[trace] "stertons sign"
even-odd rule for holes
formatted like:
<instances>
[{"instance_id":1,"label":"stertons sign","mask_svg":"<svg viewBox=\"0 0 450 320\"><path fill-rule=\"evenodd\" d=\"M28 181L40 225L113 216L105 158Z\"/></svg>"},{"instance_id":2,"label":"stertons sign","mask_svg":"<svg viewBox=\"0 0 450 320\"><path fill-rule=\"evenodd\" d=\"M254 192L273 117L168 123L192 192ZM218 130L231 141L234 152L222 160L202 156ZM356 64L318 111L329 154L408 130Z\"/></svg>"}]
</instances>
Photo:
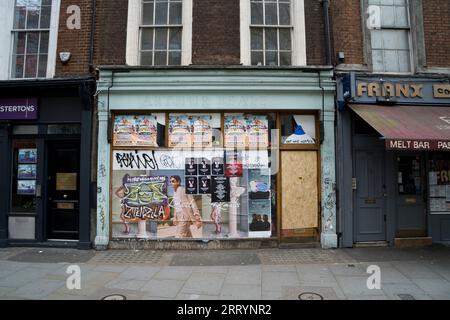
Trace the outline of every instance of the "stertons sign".
<instances>
[{"instance_id":1,"label":"stertons sign","mask_svg":"<svg viewBox=\"0 0 450 320\"><path fill-rule=\"evenodd\" d=\"M38 102L36 98L26 99L28 98L22 98L20 99L0 99L0 120L36 120L38 117Z\"/></svg>"}]
</instances>

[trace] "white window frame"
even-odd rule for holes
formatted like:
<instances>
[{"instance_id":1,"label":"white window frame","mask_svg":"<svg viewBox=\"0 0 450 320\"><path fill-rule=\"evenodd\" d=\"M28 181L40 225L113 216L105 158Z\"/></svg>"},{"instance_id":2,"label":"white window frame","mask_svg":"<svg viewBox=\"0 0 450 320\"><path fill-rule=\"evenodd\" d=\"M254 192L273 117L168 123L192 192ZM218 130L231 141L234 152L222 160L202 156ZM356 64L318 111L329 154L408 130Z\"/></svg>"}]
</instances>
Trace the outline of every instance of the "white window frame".
<instances>
[{"instance_id":1,"label":"white window frame","mask_svg":"<svg viewBox=\"0 0 450 320\"><path fill-rule=\"evenodd\" d=\"M2 1L3 6L0 5L0 19L4 19L6 27L0 33L0 43L3 50L0 50L0 80L6 80L11 79L15 80L32 79L38 79L42 77L24 78L18 78L12 77L11 70L12 72L12 58L14 47L14 36L13 32L14 20L15 0ZM52 0L52 5L50 26L49 41L46 78L52 78L55 76L58 34L60 7L60 0Z\"/></svg>"},{"instance_id":2,"label":"white window frame","mask_svg":"<svg viewBox=\"0 0 450 320\"><path fill-rule=\"evenodd\" d=\"M292 36L292 57L291 61L293 66L306 66L307 62L306 55L306 40L305 19L304 0L291 0L292 12L291 18L293 27ZM250 0L240 0L240 18L241 56L241 64L245 66L251 66L251 33L250 29L251 21L251 7Z\"/></svg>"},{"instance_id":3,"label":"white window frame","mask_svg":"<svg viewBox=\"0 0 450 320\"><path fill-rule=\"evenodd\" d=\"M410 55L410 71L405 72L385 71L376 71L377 74L396 75L409 75L414 74L416 69L415 62L415 56L412 37L413 27L411 21L411 14L410 1L406 0L407 19L408 19L409 28L400 28L384 27L377 30L408 30L409 57ZM373 51L371 43L372 39L371 30L366 31L368 34L367 45L370 49L370 66L373 73L374 68L373 63ZM363 12L367 12L368 2L363 2L365 6Z\"/></svg>"},{"instance_id":4,"label":"white window frame","mask_svg":"<svg viewBox=\"0 0 450 320\"><path fill-rule=\"evenodd\" d=\"M142 0L129 0L128 9L127 35L126 64L130 66L140 66L140 28L142 13ZM181 66L187 66L192 64L192 22L193 0L182 0L182 41L181 45L182 49L181 54Z\"/></svg>"}]
</instances>

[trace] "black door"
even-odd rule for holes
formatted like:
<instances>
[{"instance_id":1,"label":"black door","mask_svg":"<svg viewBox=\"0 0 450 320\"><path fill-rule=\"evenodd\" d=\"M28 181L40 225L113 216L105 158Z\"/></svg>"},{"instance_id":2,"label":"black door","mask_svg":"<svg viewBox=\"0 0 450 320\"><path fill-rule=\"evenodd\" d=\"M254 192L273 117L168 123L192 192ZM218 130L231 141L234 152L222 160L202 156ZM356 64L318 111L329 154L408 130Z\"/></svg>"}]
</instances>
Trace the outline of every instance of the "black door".
<instances>
[{"instance_id":1,"label":"black door","mask_svg":"<svg viewBox=\"0 0 450 320\"><path fill-rule=\"evenodd\" d=\"M65 240L79 240L79 193L80 145L79 141L64 141L62 142L49 142L48 147L48 173L47 190L48 201L47 203L48 239Z\"/></svg>"},{"instance_id":2,"label":"black door","mask_svg":"<svg viewBox=\"0 0 450 320\"><path fill-rule=\"evenodd\" d=\"M382 150L375 149L373 150L356 150L356 168L355 219L356 242L386 241L385 201L384 162L384 154Z\"/></svg>"}]
</instances>

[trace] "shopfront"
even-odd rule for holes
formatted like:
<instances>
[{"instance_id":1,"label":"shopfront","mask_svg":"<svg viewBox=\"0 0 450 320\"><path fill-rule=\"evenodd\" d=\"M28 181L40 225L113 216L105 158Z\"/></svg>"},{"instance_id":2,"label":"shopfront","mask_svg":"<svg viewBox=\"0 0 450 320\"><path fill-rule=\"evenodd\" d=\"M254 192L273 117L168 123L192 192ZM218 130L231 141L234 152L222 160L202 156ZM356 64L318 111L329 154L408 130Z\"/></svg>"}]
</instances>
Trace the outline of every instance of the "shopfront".
<instances>
[{"instance_id":1,"label":"shopfront","mask_svg":"<svg viewBox=\"0 0 450 320\"><path fill-rule=\"evenodd\" d=\"M99 88L109 88L99 94L99 139L97 248L118 247L140 244L144 246L177 247L177 242L194 248L197 239L206 247L210 241L220 248L223 240L234 240L232 246L239 247L264 241L275 244L281 241L309 241L328 244L333 242L332 232L322 232L321 205L325 191L328 198L333 197L334 161L327 153L334 154L333 111L333 85L330 72L325 70L307 73L302 70L274 71L238 70L129 70L105 69L100 72ZM327 203L327 226L333 225L334 200ZM326 155L327 189L322 189L324 151Z\"/></svg>"},{"instance_id":2,"label":"shopfront","mask_svg":"<svg viewBox=\"0 0 450 320\"><path fill-rule=\"evenodd\" d=\"M2 246L15 245L71 246L86 249L91 248L90 233L90 189L91 179L90 172L91 150L91 91L95 83L92 79L74 81L60 80L39 80L28 83L9 82L1 84L2 97L0 101L0 133L2 180L2 190L0 216L0 242Z\"/></svg>"},{"instance_id":3,"label":"shopfront","mask_svg":"<svg viewBox=\"0 0 450 320\"><path fill-rule=\"evenodd\" d=\"M397 246L425 244L450 241L450 192L450 179L447 180L450 155L450 86L447 79L375 77L371 78L351 74L342 76L338 82L338 159L341 164L337 170L340 190L339 205L339 228L342 235L340 245L346 247L361 243L384 243Z\"/></svg>"}]
</instances>

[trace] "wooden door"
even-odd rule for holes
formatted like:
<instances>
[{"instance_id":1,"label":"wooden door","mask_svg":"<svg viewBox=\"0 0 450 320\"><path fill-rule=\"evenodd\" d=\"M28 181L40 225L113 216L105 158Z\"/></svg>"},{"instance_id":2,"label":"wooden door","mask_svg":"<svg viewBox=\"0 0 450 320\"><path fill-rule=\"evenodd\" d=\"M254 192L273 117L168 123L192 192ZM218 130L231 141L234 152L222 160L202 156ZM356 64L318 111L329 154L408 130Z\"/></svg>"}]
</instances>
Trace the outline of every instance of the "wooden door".
<instances>
[{"instance_id":1,"label":"wooden door","mask_svg":"<svg viewBox=\"0 0 450 320\"><path fill-rule=\"evenodd\" d=\"M282 231L281 233L284 237L295 236L299 236L302 230L319 227L319 201L318 178L318 156L316 151L283 151L281 154L281 161L282 167L281 180L282 222L281 227Z\"/></svg>"}]
</instances>

